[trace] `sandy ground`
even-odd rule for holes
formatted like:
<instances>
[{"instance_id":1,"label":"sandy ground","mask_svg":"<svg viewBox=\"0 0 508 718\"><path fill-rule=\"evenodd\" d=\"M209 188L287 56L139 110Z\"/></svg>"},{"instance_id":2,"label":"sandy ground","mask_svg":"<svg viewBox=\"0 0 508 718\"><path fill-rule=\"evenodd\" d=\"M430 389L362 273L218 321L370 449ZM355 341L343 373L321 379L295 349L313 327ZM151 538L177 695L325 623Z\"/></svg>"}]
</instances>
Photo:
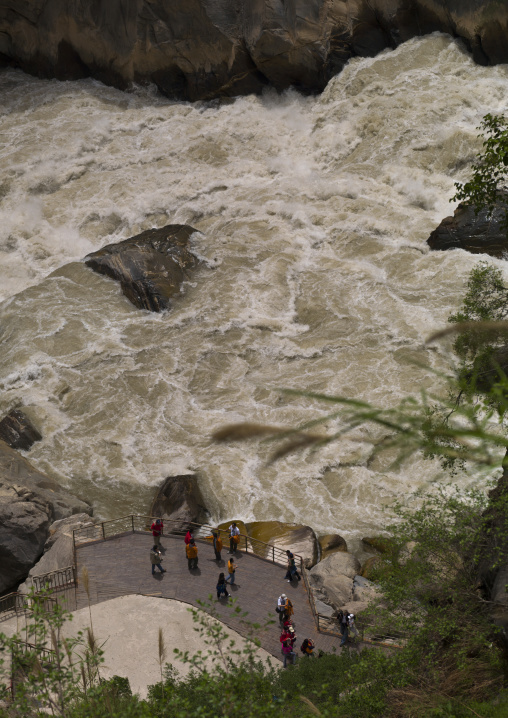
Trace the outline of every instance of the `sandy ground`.
<instances>
[{"instance_id":1,"label":"sandy ground","mask_svg":"<svg viewBox=\"0 0 508 718\"><path fill-rule=\"evenodd\" d=\"M160 680L160 671L158 659L158 630L162 627L166 651L166 662L172 663L183 676L191 670L188 664L183 664L174 658L173 648L189 651L191 655L199 650L206 651L207 647L198 632L187 604L176 600L130 595L109 600L92 606L91 610L94 633L104 652L104 663L101 669L101 677L108 678L116 674L128 678L133 692L145 698L148 686ZM72 620L65 624L64 636L76 636L79 630L84 631L90 626L90 614L87 608L72 612ZM11 619L0 624L0 632L10 636L24 627L19 619ZM223 625L224 630L235 643L235 648L243 648L246 639ZM280 667L280 663L262 649L257 649L256 654L260 659Z\"/></svg>"}]
</instances>

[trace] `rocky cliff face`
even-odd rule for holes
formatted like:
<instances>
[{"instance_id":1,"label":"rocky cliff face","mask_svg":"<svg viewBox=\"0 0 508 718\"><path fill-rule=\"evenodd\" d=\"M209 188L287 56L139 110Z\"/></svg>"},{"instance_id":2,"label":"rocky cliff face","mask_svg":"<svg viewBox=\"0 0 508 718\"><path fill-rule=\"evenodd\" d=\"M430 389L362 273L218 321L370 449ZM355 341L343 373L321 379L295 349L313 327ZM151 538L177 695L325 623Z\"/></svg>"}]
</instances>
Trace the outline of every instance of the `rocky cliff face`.
<instances>
[{"instance_id":1,"label":"rocky cliff face","mask_svg":"<svg viewBox=\"0 0 508 718\"><path fill-rule=\"evenodd\" d=\"M38 76L74 79L91 76L120 88L127 88L131 82L154 82L166 95L192 100L257 92L267 83L280 90L291 85L308 92L321 90L351 56L373 56L383 49L396 46L412 37L439 30L463 39L477 61L483 64L508 62L508 7L499 0L248 0L94 0L84 3L80 0L0 0L0 58Z\"/></svg>"}]
</instances>

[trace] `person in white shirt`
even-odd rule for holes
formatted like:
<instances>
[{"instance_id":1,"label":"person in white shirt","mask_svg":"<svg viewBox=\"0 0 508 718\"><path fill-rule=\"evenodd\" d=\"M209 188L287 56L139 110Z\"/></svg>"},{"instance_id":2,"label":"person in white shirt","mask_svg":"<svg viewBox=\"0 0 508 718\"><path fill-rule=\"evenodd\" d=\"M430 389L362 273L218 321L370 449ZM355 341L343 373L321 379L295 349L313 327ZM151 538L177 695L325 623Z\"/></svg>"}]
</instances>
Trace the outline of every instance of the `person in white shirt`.
<instances>
[{"instance_id":1,"label":"person in white shirt","mask_svg":"<svg viewBox=\"0 0 508 718\"><path fill-rule=\"evenodd\" d=\"M228 553L235 555L238 542L238 538L241 532L234 521L229 528L230 538L230 549Z\"/></svg>"}]
</instances>

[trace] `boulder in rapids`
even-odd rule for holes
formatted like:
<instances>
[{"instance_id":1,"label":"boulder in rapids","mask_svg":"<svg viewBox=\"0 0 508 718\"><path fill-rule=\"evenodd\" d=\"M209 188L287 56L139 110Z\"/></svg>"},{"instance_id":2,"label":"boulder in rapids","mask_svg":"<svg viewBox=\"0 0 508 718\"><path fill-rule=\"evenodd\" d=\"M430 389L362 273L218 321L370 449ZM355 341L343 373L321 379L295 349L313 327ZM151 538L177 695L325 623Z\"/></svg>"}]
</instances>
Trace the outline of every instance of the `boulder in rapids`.
<instances>
[{"instance_id":1,"label":"boulder in rapids","mask_svg":"<svg viewBox=\"0 0 508 718\"><path fill-rule=\"evenodd\" d=\"M92 510L89 505L62 489L57 482L33 467L30 463L4 442L0 442L0 592L7 590L26 577L29 571L42 554L51 523L78 513L92 514Z\"/></svg>"},{"instance_id":2,"label":"boulder in rapids","mask_svg":"<svg viewBox=\"0 0 508 718\"><path fill-rule=\"evenodd\" d=\"M192 524L201 524L206 523L208 512L198 484L198 479L196 475L180 475L166 478L158 489L151 506L150 515L163 518L166 523L165 530L178 533L186 532L188 528L192 528Z\"/></svg>"},{"instance_id":3,"label":"boulder in rapids","mask_svg":"<svg viewBox=\"0 0 508 718\"><path fill-rule=\"evenodd\" d=\"M441 223L431 234L427 241L431 250L443 251L460 248L472 253L483 253L496 257L503 258L508 255L508 239L506 231L502 224L506 208L505 204L500 204L491 212L485 207L476 215L473 206L460 203L456 209L453 216L446 217Z\"/></svg>"},{"instance_id":4,"label":"boulder in rapids","mask_svg":"<svg viewBox=\"0 0 508 718\"><path fill-rule=\"evenodd\" d=\"M27 450L31 447L33 443L42 439L41 435L21 410L13 410L0 421L0 440L4 441L13 449Z\"/></svg>"},{"instance_id":5,"label":"boulder in rapids","mask_svg":"<svg viewBox=\"0 0 508 718\"><path fill-rule=\"evenodd\" d=\"M298 524L285 523L277 521L259 521L246 524L249 537L256 539L266 544L272 544L285 551L289 550L296 554L303 557L305 568L310 568L317 563L319 556L319 546L316 535L311 527ZM270 558L267 552L267 557ZM254 547L257 551L255 544Z\"/></svg>"},{"instance_id":6,"label":"boulder in rapids","mask_svg":"<svg viewBox=\"0 0 508 718\"><path fill-rule=\"evenodd\" d=\"M377 536L373 537L366 537L362 538L362 542L371 549L377 551L382 554L390 553L392 549L392 542L389 537L381 536Z\"/></svg>"},{"instance_id":7,"label":"boulder in rapids","mask_svg":"<svg viewBox=\"0 0 508 718\"><path fill-rule=\"evenodd\" d=\"M370 579L375 573L377 567L379 567L382 563L382 559L378 556L372 556L366 560L363 564L360 572L360 576L366 579Z\"/></svg>"},{"instance_id":8,"label":"boulder in rapids","mask_svg":"<svg viewBox=\"0 0 508 718\"><path fill-rule=\"evenodd\" d=\"M124 294L136 307L156 312L160 312L169 308L171 299L180 292L182 283L198 265L198 261L189 248L189 239L197 230L187 225L174 224L158 229L151 229L118 243L108 245L86 257L85 262L91 269L119 281Z\"/></svg>"}]
</instances>

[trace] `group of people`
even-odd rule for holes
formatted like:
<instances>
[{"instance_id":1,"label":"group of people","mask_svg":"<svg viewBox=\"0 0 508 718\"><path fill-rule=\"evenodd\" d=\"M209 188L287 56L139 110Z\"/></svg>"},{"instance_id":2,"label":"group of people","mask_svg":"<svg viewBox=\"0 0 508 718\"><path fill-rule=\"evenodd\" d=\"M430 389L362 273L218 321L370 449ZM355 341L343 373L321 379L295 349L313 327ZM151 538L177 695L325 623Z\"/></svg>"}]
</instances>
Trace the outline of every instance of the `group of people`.
<instances>
[{"instance_id":1,"label":"group of people","mask_svg":"<svg viewBox=\"0 0 508 718\"><path fill-rule=\"evenodd\" d=\"M295 645L297 638L293 621L294 609L291 601L284 592L277 601L276 611L279 615L280 631L280 639L284 668L286 668L289 660L294 665L297 656ZM216 586L217 599L230 598L227 586L235 584L235 575L237 567L233 558L237 550L241 532L234 521L229 528L229 553L230 557L227 562L227 578L224 572L220 572ZM164 526L162 519L156 519L151 526L154 544L150 553L153 576L156 568L163 573L160 541ZM345 645L348 640L349 636L358 637L358 631L355 625L355 614L340 610L336 614L342 636L340 646ZM189 528L184 539L189 571L198 567L198 549L192 532ZM295 580L301 580L293 553L287 549L287 570L284 579L290 583ZM219 529L213 532L211 537L216 561L221 563L222 557L223 544ZM299 649L303 655L309 657L314 655L314 644L311 639L305 638Z\"/></svg>"},{"instance_id":2,"label":"group of people","mask_svg":"<svg viewBox=\"0 0 508 718\"><path fill-rule=\"evenodd\" d=\"M297 655L295 648L295 644L297 640L293 619L294 611L293 604L284 592L278 599L276 609L279 616L281 650L284 668L286 668L288 661L295 665ZM314 655L314 642L310 638L305 638L300 647L300 650L303 655L309 657Z\"/></svg>"}]
</instances>

